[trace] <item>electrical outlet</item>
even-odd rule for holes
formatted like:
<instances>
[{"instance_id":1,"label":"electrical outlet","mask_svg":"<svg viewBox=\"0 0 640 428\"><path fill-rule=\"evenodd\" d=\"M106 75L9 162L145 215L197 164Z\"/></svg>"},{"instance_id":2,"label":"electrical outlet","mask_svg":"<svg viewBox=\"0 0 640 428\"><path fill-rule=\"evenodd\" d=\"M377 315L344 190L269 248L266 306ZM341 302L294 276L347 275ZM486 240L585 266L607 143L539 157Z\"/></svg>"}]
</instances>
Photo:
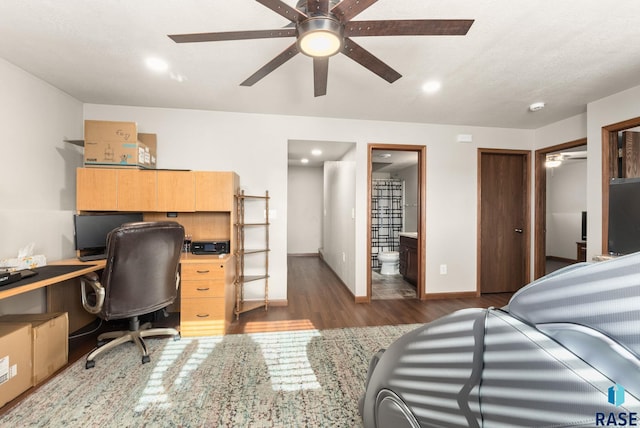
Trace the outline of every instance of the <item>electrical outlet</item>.
<instances>
[{"instance_id":1,"label":"electrical outlet","mask_svg":"<svg viewBox=\"0 0 640 428\"><path fill-rule=\"evenodd\" d=\"M441 264L440 267L440 274L442 275L446 275L447 273L447 265L445 264Z\"/></svg>"}]
</instances>

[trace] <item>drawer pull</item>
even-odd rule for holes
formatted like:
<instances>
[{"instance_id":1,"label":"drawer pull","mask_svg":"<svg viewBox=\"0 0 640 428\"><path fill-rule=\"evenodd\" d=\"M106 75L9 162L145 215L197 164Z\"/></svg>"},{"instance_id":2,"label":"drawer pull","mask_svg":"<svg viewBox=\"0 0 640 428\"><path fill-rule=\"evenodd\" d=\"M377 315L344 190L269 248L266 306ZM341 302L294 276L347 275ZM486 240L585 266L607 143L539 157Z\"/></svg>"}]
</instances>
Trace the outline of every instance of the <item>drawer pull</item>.
<instances>
[{"instance_id":1,"label":"drawer pull","mask_svg":"<svg viewBox=\"0 0 640 428\"><path fill-rule=\"evenodd\" d=\"M198 270L195 272L202 274L208 273L211 271L209 270Z\"/></svg>"},{"instance_id":2,"label":"drawer pull","mask_svg":"<svg viewBox=\"0 0 640 428\"><path fill-rule=\"evenodd\" d=\"M199 318L205 318L209 317L209 314L197 314L196 316Z\"/></svg>"},{"instance_id":3,"label":"drawer pull","mask_svg":"<svg viewBox=\"0 0 640 428\"><path fill-rule=\"evenodd\" d=\"M197 291L207 291L211 289L208 287L204 288L197 288Z\"/></svg>"}]
</instances>

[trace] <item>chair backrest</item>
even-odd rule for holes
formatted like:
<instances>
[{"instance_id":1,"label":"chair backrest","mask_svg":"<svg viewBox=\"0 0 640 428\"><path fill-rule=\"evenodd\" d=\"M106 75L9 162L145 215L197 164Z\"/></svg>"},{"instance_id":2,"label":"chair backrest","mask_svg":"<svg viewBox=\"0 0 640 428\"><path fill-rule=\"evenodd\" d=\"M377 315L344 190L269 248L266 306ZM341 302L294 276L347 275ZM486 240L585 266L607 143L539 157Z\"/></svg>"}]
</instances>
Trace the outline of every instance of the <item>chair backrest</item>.
<instances>
[{"instance_id":1,"label":"chair backrest","mask_svg":"<svg viewBox=\"0 0 640 428\"><path fill-rule=\"evenodd\" d=\"M103 319L121 319L150 313L165 307L172 303L177 295L177 274L184 237L184 227L176 222L165 222L144 222L128 223L111 231L107 238L107 259L101 282L105 290L105 299L100 315Z\"/></svg>"}]
</instances>

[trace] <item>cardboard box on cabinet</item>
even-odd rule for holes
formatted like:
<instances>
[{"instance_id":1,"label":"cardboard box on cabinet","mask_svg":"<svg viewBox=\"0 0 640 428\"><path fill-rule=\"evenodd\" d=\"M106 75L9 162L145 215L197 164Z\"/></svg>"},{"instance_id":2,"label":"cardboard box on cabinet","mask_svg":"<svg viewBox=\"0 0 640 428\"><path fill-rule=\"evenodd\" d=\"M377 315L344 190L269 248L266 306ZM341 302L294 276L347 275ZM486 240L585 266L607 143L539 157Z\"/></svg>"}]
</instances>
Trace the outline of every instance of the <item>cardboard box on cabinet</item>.
<instances>
[{"instance_id":1,"label":"cardboard box on cabinet","mask_svg":"<svg viewBox=\"0 0 640 428\"><path fill-rule=\"evenodd\" d=\"M138 133L138 141L144 145L145 149L145 156L144 163L147 168L156 168L157 160L157 135L148 133Z\"/></svg>"},{"instance_id":2,"label":"cardboard box on cabinet","mask_svg":"<svg viewBox=\"0 0 640 428\"><path fill-rule=\"evenodd\" d=\"M84 133L84 165L88 167L155 169L157 154L157 139L155 134L138 134L136 122L99 121L95 120L85 120Z\"/></svg>"},{"instance_id":3,"label":"cardboard box on cabinet","mask_svg":"<svg viewBox=\"0 0 640 428\"><path fill-rule=\"evenodd\" d=\"M0 408L8 402L14 399L32 386L32 327L30 323L2 323L0 326Z\"/></svg>"},{"instance_id":4,"label":"cardboard box on cabinet","mask_svg":"<svg viewBox=\"0 0 640 428\"><path fill-rule=\"evenodd\" d=\"M32 326L30 339L31 343L31 367L30 376L32 385L36 385L46 379L59 369L65 366L68 361L68 315L65 311L57 313L29 314L13 314L0 316L0 326L9 323L28 323Z\"/></svg>"}]
</instances>

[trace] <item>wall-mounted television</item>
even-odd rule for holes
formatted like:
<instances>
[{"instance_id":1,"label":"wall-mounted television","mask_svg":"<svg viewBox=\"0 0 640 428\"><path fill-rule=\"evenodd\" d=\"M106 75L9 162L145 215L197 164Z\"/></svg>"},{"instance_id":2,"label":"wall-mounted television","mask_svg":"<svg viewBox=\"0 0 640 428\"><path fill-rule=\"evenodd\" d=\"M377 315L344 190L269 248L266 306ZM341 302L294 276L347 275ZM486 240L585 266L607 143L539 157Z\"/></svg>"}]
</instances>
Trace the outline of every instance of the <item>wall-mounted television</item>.
<instances>
[{"instance_id":1,"label":"wall-mounted television","mask_svg":"<svg viewBox=\"0 0 640 428\"><path fill-rule=\"evenodd\" d=\"M640 178L616 178L611 180L609 187L609 211L608 234L608 249L609 253L618 255L634 253L640 250Z\"/></svg>"},{"instance_id":2,"label":"wall-mounted television","mask_svg":"<svg viewBox=\"0 0 640 428\"><path fill-rule=\"evenodd\" d=\"M106 251L106 239L109 232L125 223L143 221L143 217L142 213L102 213L98 214L78 214L74 215L74 237L76 250L96 255L104 255Z\"/></svg>"}]
</instances>

